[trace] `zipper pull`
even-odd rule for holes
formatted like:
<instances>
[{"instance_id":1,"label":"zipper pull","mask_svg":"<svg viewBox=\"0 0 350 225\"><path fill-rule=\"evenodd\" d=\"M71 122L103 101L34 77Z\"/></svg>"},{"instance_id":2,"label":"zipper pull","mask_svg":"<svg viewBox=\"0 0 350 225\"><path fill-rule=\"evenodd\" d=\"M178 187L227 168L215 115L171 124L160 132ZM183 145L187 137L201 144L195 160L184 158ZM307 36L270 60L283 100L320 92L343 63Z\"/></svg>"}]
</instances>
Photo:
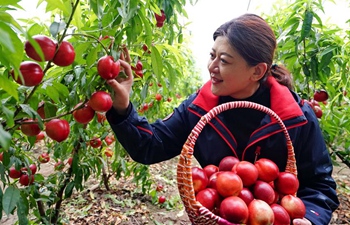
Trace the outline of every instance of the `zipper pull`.
<instances>
[{"instance_id":1,"label":"zipper pull","mask_svg":"<svg viewBox=\"0 0 350 225\"><path fill-rule=\"evenodd\" d=\"M257 161L258 157L260 154L261 147L259 146L258 145L255 151L255 156L254 163Z\"/></svg>"}]
</instances>

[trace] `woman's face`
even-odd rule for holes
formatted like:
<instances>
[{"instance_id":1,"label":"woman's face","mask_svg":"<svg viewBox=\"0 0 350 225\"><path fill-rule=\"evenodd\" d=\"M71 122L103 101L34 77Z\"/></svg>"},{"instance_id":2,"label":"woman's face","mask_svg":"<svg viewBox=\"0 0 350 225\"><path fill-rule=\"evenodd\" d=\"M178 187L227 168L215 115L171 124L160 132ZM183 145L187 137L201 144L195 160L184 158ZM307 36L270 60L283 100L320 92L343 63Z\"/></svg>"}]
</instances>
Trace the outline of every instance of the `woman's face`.
<instances>
[{"instance_id":1,"label":"woman's face","mask_svg":"<svg viewBox=\"0 0 350 225\"><path fill-rule=\"evenodd\" d=\"M235 49L231 47L227 38L223 36L220 36L216 38L210 54L210 59L208 63L208 70L210 74L211 80L211 90L214 95L221 96L230 96L236 99L243 99L249 97L255 93L259 86L259 81L255 78L256 71L255 67L250 67L244 59L245 58L241 57Z\"/></svg>"}]
</instances>

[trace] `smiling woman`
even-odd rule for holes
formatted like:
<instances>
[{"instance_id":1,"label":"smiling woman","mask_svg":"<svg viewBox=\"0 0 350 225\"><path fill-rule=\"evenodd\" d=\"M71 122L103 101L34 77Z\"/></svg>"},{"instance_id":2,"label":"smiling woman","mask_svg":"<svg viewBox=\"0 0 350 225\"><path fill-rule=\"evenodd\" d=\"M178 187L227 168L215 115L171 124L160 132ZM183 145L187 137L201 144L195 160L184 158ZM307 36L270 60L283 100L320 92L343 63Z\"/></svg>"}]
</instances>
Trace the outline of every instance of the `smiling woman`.
<instances>
[{"instance_id":1,"label":"smiling woman","mask_svg":"<svg viewBox=\"0 0 350 225\"><path fill-rule=\"evenodd\" d=\"M207 70L207 64L211 47L213 42L212 33L223 23L246 12L257 13L270 11L273 0L268 0L261 4L261 1L251 0L238 1L226 0L221 0L219 1L198 1L198 3L193 6L191 5L187 5L186 9L188 13L191 23L188 27L192 35L191 47L198 66L200 70L203 81L209 80L209 74Z\"/></svg>"}]
</instances>

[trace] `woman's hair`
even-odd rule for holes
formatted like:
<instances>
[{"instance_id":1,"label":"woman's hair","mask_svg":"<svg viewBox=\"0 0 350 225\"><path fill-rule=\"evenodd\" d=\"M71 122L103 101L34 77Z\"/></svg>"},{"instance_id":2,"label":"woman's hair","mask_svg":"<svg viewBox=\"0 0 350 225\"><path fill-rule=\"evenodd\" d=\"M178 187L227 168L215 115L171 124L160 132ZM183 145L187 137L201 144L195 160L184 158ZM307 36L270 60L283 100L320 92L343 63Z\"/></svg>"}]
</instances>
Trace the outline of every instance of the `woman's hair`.
<instances>
[{"instance_id":1,"label":"woman's hair","mask_svg":"<svg viewBox=\"0 0 350 225\"><path fill-rule=\"evenodd\" d=\"M227 37L231 45L245 60L249 66L254 66L262 62L268 64L268 69L264 76L259 82L264 82L267 76L271 75L276 78L277 81L291 89L293 88L292 82L292 78L288 70L282 66L272 65L276 47L276 38L271 28L264 19L254 14L245 14L225 23L216 30L213 35L214 42L218 36L223 36Z\"/></svg>"}]
</instances>

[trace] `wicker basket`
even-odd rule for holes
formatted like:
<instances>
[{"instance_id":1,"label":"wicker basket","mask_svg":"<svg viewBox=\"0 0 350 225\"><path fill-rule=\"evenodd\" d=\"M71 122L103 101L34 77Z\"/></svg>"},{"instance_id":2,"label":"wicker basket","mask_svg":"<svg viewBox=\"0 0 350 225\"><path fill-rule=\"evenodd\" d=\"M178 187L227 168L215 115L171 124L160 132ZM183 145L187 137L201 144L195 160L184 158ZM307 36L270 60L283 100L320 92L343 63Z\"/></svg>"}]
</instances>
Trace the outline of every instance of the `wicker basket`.
<instances>
[{"instance_id":1,"label":"wicker basket","mask_svg":"<svg viewBox=\"0 0 350 225\"><path fill-rule=\"evenodd\" d=\"M289 134L283 122L275 112L265 106L255 103L247 101L239 101L235 102L228 102L215 107L202 117L193 129L190 134L182 149L177 167L177 181L179 193L189 218L194 225L206 225L210 224L229 225L235 225L213 213L196 201L195 194L193 187L191 167L192 169L192 160L195 143L204 126L213 118L220 113L227 110L237 108L248 108L261 111L273 117L281 127L286 138L288 156L285 171L297 175L297 171L294 150Z\"/></svg>"}]
</instances>

